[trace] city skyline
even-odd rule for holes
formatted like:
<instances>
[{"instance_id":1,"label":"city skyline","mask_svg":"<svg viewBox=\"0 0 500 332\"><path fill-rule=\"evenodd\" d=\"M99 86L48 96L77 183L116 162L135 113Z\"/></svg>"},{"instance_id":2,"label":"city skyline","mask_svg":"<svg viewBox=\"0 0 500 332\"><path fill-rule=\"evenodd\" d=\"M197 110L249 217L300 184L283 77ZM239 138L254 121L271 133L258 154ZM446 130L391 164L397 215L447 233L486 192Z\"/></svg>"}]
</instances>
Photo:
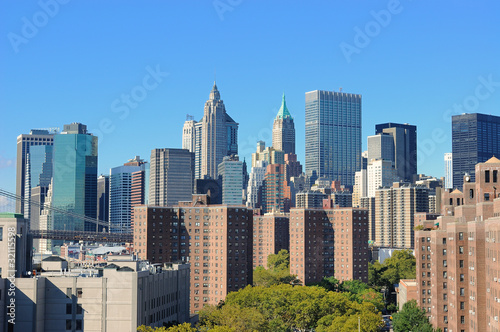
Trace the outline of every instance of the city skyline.
<instances>
[{"instance_id":1,"label":"city skyline","mask_svg":"<svg viewBox=\"0 0 500 332\"><path fill-rule=\"evenodd\" d=\"M117 6L112 2L101 5L98 11L92 11L90 6L75 3L59 4L56 13L38 26L32 35L22 35L27 21L33 24L35 14L47 11L38 4L3 3L1 33L6 56L0 64L2 72L0 106L3 116L0 133L3 144L0 148L0 180L4 189L15 192L15 137L36 128L62 127L64 123L80 122L88 125L88 130L99 138L99 174L107 174L109 169L132 155L148 155L152 149L161 147L180 148L182 124L187 114L199 115L217 69L217 82L229 112L240 125L239 156L248 160L258 140L265 139L267 147L271 145L272 125L284 89L295 121L298 159L305 164L304 142L305 92L317 89L336 91L342 86L345 92L362 94L363 98L362 150L366 150L366 137L375 133L375 124L385 122L408 123L418 126L419 172L439 177L444 175L443 154L451 151L451 115L467 112L493 114L498 110L500 74L495 64L500 52L498 44L491 42L500 30L494 21L499 4L493 2L456 4L452 6L432 3L432 11L428 10L430 3L400 2L396 9L389 13L389 2L381 1L351 8L345 4L314 3L308 7L286 3L240 3L221 13L210 2L188 10L181 4L169 5ZM223 46L211 53L202 51L208 47L205 29L212 32ZM122 28L110 28L122 16L145 23ZM327 43L326 49L303 52L304 42L313 43L320 40ZM134 93L140 98L127 104L121 96ZM26 39L15 47L14 34ZM292 16L301 22L296 28L290 24ZM452 18L468 16L468 22L458 22ZM390 14L385 23L379 17L382 12ZM377 32L365 33L371 27L378 28ZM103 52L92 52L94 45ZM261 26L252 24L259 21L266 23ZM283 48L291 57L283 57ZM175 29L183 33L170 34ZM258 104L248 102L257 98Z\"/></svg>"}]
</instances>

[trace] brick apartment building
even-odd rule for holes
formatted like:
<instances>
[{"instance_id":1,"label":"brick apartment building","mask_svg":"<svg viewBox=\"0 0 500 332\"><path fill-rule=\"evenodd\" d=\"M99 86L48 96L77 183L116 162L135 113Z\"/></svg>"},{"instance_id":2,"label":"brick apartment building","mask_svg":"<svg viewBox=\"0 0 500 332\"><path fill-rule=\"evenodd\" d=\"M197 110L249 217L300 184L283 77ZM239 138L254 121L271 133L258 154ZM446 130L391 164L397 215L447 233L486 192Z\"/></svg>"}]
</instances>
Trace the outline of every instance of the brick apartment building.
<instances>
[{"instance_id":1,"label":"brick apartment building","mask_svg":"<svg viewBox=\"0 0 500 332\"><path fill-rule=\"evenodd\" d=\"M500 160L494 157L483 163L477 164L475 168L476 182L471 182L468 175L464 176L463 190L443 191L441 209L443 216L437 218L438 227L432 227L428 224L425 230L415 231L415 252L417 260L417 285L420 306L425 309L432 324L445 332L486 331L500 331L499 317L500 313L500 270L498 261L500 248L496 240L500 238L500 199L497 194L498 174L500 167Z\"/></svg>"},{"instance_id":2,"label":"brick apartment building","mask_svg":"<svg viewBox=\"0 0 500 332\"><path fill-rule=\"evenodd\" d=\"M290 273L296 275L303 285L321 281L323 277L333 276L341 281L355 279L368 282L368 211L364 208L305 209L292 208L290 212Z\"/></svg>"},{"instance_id":3,"label":"brick apartment building","mask_svg":"<svg viewBox=\"0 0 500 332\"><path fill-rule=\"evenodd\" d=\"M253 218L252 211L243 206L209 205L207 199L208 195L193 195L192 202L182 202L172 207L139 206L135 208L134 220L134 250L139 257L152 263L159 263L181 261L190 261L190 311L195 314L206 304L217 304L224 299L228 293L240 289L253 282L252 238L253 224Z\"/></svg>"},{"instance_id":4,"label":"brick apartment building","mask_svg":"<svg viewBox=\"0 0 500 332\"><path fill-rule=\"evenodd\" d=\"M289 251L289 214L266 214L264 215L253 215L253 267L262 266L267 268L267 257L271 254L276 254L283 249Z\"/></svg>"}]
</instances>

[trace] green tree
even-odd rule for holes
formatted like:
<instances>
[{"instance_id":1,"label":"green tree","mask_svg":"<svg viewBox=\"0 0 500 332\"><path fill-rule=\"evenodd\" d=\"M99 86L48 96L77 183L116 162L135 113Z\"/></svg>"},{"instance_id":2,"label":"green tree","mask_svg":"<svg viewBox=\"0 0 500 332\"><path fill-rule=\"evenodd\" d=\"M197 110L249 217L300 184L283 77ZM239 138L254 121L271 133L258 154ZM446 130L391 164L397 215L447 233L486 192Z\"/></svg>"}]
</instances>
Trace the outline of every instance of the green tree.
<instances>
[{"instance_id":1,"label":"green tree","mask_svg":"<svg viewBox=\"0 0 500 332\"><path fill-rule=\"evenodd\" d=\"M400 250L394 252L391 257L386 259L383 265L388 268L382 273L382 279L384 279L391 284L398 284L400 279L416 279L416 259L413 255L410 249Z\"/></svg>"},{"instance_id":2,"label":"green tree","mask_svg":"<svg viewBox=\"0 0 500 332\"><path fill-rule=\"evenodd\" d=\"M406 332L410 331L415 332L436 332L439 330L435 330L429 322L427 318L424 310L419 308L415 300L412 300L406 303L405 303L401 311L393 315L393 326L394 332Z\"/></svg>"},{"instance_id":3,"label":"green tree","mask_svg":"<svg viewBox=\"0 0 500 332\"><path fill-rule=\"evenodd\" d=\"M194 332L198 331L196 329L192 327L190 323L182 323L184 324L179 324L168 328L164 327L157 327L153 328L149 326L140 325L137 329L138 332Z\"/></svg>"},{"instance_id":4,"label":"green tree","mask_svg":"<svg viewBox=\"0 0 500 332\"><path fill-rule=\"evenodd\" d=\"M268 261L267 265L268 269L260 266L255 269L253 275L253 285L258 286L269 287L273 285L284 284L289 284L297 278L289 273L289 254L287 250L281 249L278 254L273 254L269 255L267 259Z\"/></svg>"},{"instance_id":5,"label":"green tree","mask_svg":"<svg viewBox=\"0 0 500 332\"><path fill-rule=\"evenodd\" d=\"M289 266L290 258L289 252L285 249L283 249L278 252L278 254L272 254L268 255L267 260L267 266L269 269L280 270L289 270Z\"/></svg>"}]
</instances>

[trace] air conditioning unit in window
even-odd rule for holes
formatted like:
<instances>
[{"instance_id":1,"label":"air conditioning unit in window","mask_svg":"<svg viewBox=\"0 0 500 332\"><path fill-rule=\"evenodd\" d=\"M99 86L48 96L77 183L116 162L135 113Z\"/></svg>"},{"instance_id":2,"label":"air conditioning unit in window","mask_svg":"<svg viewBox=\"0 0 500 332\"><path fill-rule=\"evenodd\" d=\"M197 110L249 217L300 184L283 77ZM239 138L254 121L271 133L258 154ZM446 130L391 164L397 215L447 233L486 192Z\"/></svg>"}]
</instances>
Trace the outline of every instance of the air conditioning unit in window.
<instances>
[{"instance_id":1,"label":"air conditioning unit in window","mask_svg":"<svg viewBox=\"0 0 500 332\"><path fill-rule=\"evenodd\" d=\"M496 258L494 256L493 259L494 263L496 260Z\"/></svg>"},{"instance_id":2,"label":"air conditioning unit in window","mask_svg":"<svg viewBox=\"0 0 500 332\"><path fill-rule=\"evenodd\" d=\"M498 321L498 316L495 316L494 319L496 321Z\"/></svg>"},{"instance_id":3,"label":"air conditioning unit in window","mask_svg":"<svg viewBox=\"0 0 500 332\"><path fill-rule=\"evenodd\" d=\"M494 277L494 282L497 282L497 277Z\"/></svg>"}]
</instances>

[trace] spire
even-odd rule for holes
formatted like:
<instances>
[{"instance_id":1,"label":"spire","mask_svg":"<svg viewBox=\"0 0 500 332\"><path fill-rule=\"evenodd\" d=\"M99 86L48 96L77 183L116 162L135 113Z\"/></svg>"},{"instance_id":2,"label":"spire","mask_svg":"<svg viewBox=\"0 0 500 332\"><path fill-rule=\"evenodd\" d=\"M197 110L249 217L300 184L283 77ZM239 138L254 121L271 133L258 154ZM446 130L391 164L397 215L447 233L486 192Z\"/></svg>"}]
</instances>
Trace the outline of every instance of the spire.
<instances>
[{"instance_id":1,"label":"spire","mask_svg":"<svg viewBox=\"0 0 500 332\"><path fill-rule=\"evenodd\" d=\"M293 119L286 105L285 97L285 93L283 93L282 102L281 106L277 115L277 118L282 118L280 119L288 118Z\"/></svg>"},{"instance_id":2,"label":"spire","mask_svg":"<svg viewBox=\"0 0 500 332\"><path fill-rule=\"evenodd\" d=\"M220 94L217 88L215 80L214 79L214 84L212 89L210 93L210 100L220 100Z\"/></svg>"}]
</instances>

